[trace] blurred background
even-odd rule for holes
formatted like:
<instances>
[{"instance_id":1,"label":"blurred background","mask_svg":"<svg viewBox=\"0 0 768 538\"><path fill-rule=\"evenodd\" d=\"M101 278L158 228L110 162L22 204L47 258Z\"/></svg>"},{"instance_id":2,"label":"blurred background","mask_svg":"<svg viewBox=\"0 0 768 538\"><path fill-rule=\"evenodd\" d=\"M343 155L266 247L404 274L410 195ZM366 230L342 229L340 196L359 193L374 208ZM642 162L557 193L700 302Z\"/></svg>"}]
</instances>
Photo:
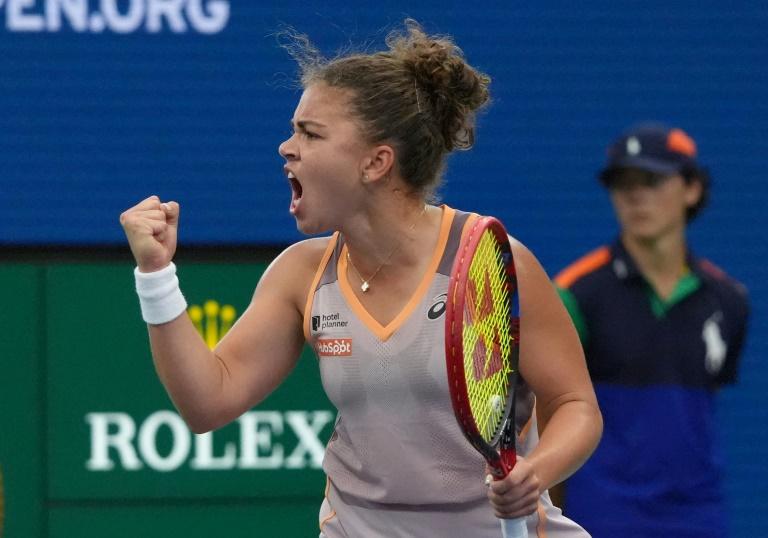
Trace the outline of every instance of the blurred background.
<instances>
[{"instance_id":1,"label":"blurred background","mask_svg":"<svg viewBox=\"0 0 768 538\"><path fill-rule=\"evenodd\" d=\"M133 286L133 265L117 219L122 211L150 194L179 201L182 209L177 264L193 317L212 346L244 308L265 265L286 245L300 238L288 210L290 195L277 152L300 94L295 85L296 67L275 36L286 25L307 34L328 56L352 48L379 49L387 33L412 16L430 32L452 34L472 64L492 76L493 104L479 120L476 147L450 159L441 196L448 205L500 217L511 232L535 251L551 276L576 257L616 236L608 198L596 180L608 143L626 127L641 120L656 120L682 127L693 136L713 179L711 204L689 230L692 247L750 288L753 313L739 384L720 394L720 429L728 461L727 488L734 537L768 536L768 413L761 397L768 379L765 264L768 188L762 183L768 144L768 3L761 1L672 0L504 2L400 1L361 6L335 0L287 0L277 3L227 0L0 0L0 468L4 493L4 538L163 537L178 531L189 537L315 536L325 481L319 463L335 416L321 389L312 354L307 352L288 382L264 403L224 429L203 437L189 434L155 376Z\"/></svg>"}]
</instances>

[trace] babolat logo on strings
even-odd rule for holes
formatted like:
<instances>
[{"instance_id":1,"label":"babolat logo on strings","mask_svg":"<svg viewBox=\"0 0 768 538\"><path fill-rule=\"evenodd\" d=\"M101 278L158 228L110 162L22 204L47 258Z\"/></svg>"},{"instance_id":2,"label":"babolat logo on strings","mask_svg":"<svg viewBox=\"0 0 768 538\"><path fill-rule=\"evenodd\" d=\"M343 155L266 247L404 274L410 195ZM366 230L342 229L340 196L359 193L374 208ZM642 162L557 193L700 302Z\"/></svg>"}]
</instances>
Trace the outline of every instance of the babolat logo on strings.
<instances>
[{"instance_id":1,"label":"babolat logo on strings","mask_svg":"<svg viewBox=\"0 0 768 538\"><path fill-rule=\"evenodd\" d=\"M311 317L312 331L315 332L329 329L340 328L346 328L349 322L340 318L340 313L336 312L331 314L322 314Z\"/></svg>"},{"instance_id":2,"label":"babolat logo on strings","mask_svg":"<svg viewBox=\"0 0 768 538\"><path fill-rule=\"evenodd\" d=\"M233 306L228 304L220 305L216 300L207 300L202 306L194 304L190 306L187 311L189 316L197 330L203 337L209 348L213 349L216 345L232 326L237 316L237 312Z\"/></svg>"},{"instance_id":3,"label":"babolat logo on strings","mask_svg":"<svg viewBox=\"0 0 768 538\"><path fill-rule=\"evenodd\" d=\"M468 295L467 303L474 306L473 318L472 322L476 336L472 352L474 380L479 381L487 379L501 371L505 363L504 357L510 357L512 344L509 333L505 328L504 324L509 322L509 311L502 296L494 295L494 290L500 290L499 275L495 273L489 273L486 269L481 286L475 279L469 279L467 291ZM491 278L495 280L494 284L491 283Z\"/></svg>"},{"instance_id":4,"label":"babolat logo on strings","mask_svg":"<svg viewBox=\"0 0 768 538\"><path fill-rule=\"evenodd\" d=\"M5 12L5 28L11 32L62 32L64 28L80 33L95 33L110 32L125 34L144 32L151 33L167 32L180 34L190 32L213 34L221 32L226 26L230 17L230 0L102 0L98 2L83 0L0 0L0 10Z\"/></svg>"}]
</instances>

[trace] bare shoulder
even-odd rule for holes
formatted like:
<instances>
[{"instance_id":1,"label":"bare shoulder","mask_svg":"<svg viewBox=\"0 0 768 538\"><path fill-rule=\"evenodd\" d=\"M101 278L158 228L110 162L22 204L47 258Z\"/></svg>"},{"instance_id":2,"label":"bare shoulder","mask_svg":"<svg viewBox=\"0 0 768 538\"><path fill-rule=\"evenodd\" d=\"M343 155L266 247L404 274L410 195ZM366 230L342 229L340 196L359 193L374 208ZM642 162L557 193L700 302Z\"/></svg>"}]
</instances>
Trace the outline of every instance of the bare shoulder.
<instances>
[{"instance_id":1,"label":"bare shoulder","mask_svg":"<svg viewBox=\"0 0 768 538\"><path fill-rule=\"evenodd\" d=\"M516 238L509 236L510 244L514 258L515 266L518 278L522 282L531 280L536 283L550 282L550 280L537 258L531 250Z\"/></svg>"},{"instance_id":2,"label":"bare shoulder","mask_svg":"<svg viewBox=\"0 0 768 538\"><path fill-rule=\"evenodd\" d=\"M270 266L291 272L310 272L314 275L315 271L318 267L334 236L326 237L311 238L300 241L289 246L277 256Z\"/></svg>"},{"instance_id":3,"label":"bare shoulder","mask_svg":"<svg viewBox=\"0 0 768 538\"><path fill-rule=\"evenodd\" d=\"M290 295L296 305L303 305L306 295L315 275L334 236L326 237L311 238L300 241L289 246L274 259L265 272L257 287L256 294L265 288L281 291Z\"/></svg>"},{"instance_id":4,"label":"bare shoulder","mask_svg":"<svg viewBox=\"0 0 768 538\"><path fill-rule=\"evenodd\" d=\"M519 240L513 236L508 235L511 247L513 251L513 254L517 255L519 254L523 256L533 256L532 252Z\"/></svg>"},{"instance_id":5,"label":"bare shoulder","mask_svg":"<svg viewBox=\"0 0 768 538\"><path fill-rule=\"evenodd\" d=\"M533 252L518 240L510 237L510 242L514 258L517 277L521 309L521 316L526 318L525 326L534 330L530 333L538 333L545 338L551 338L545 334L552 331L559 332L563 326L568 327L564 330L569 332L573 325L557 293L553 282Z\"/></svg>"}]
</instances>

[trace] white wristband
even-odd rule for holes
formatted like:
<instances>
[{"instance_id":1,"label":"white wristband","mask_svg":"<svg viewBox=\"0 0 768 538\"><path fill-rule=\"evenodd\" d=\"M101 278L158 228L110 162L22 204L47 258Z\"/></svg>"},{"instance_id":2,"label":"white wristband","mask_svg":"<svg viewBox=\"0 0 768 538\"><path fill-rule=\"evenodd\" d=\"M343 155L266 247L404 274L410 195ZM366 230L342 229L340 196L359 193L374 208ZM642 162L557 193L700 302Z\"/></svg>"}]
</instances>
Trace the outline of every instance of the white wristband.
<instances>
[{"instance_id":1,"label":"white wristband","mask_svg":"<svg viewBox=\"0 0 768 538\"><path fill-rule=\"evenodd\" d=\"M158 271L147 273L140 272L137 266L134 271L136 288L139 299L143 319L146 323L155 325L169 322L180 316L186 309L187 303L179 287L175 264L171 262L168 266Z\"/></svg>"}]
</instances>

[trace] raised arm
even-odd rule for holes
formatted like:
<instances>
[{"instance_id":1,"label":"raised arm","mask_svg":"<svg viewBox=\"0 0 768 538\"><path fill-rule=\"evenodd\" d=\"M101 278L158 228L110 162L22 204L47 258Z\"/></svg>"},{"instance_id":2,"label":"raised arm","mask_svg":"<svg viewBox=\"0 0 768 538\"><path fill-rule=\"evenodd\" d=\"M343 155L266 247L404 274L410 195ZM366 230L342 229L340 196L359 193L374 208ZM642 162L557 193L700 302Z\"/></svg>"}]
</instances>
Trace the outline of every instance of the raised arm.
<instances>
[{"instance_id":1,"label":"raised arm","mask_svg":"<svg viewBox=\"0 0 768 538\"><path fill-rule=\"evenodd\" d=\"M304 340L302 329L302 311L313 274L313 266L322 254L322 240L310 240L291 247L274 260L262 277L246 311L213 351L209 349L182 308L176 317L166 322L148 324L153 358L158 375L175 405L192 430L199 433L223 426L268 396L290 372L298 360ZM172 202L164 204L156 197L150 197L122 214L121 220L140 272L152 274L168 267L175 252L179 205Z\"/></svg>"}]
</instances>

